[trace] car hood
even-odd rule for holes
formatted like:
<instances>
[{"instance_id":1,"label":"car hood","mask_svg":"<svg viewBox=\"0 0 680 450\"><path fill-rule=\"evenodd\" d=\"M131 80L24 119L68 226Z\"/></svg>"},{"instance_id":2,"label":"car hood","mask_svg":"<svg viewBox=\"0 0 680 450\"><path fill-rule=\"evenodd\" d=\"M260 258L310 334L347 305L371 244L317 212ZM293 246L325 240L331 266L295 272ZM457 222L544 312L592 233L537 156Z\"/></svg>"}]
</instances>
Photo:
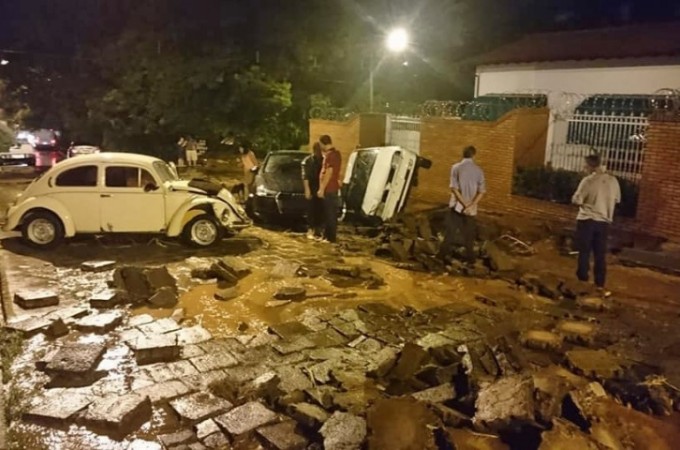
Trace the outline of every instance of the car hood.
<instances>
[{"instance_id":1,"label":"car hood","mask_svg":"<svg viewBox=\"0 0 680 450\"><path fill-rule=\"evenodd\" d=\"M291 193L304 193L304 186L300 173L295 176L288 174L262 174L258 176L257 185L263 185L266 189L278 192Z\"/></svg>"}]
</instances>

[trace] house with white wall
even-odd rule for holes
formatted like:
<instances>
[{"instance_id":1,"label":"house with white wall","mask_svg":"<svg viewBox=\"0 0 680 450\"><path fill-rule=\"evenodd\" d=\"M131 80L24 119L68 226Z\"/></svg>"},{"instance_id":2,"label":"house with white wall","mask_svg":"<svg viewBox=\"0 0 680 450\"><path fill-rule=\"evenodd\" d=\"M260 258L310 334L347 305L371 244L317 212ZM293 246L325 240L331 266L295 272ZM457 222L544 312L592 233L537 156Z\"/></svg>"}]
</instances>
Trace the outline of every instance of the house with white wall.
<instances>
[{"instance_id":1,"label":"house with white wall","mask_svg":"<svg viewBox=\"0 0 680 450\"><path fill-rule=\"evenodd\" d=\"M554 167L577 170L584 154L593 151L602 153L611 169L619 175L635 180L640 174L645 132L650 114L655 110L678 106L678 90L680 86L680 22L655 23L596 29L532 34L490 52L477 59L475 97L527 94L545 95L551 110L546 149L546 162Z\"/></svg>"}]
</instances>

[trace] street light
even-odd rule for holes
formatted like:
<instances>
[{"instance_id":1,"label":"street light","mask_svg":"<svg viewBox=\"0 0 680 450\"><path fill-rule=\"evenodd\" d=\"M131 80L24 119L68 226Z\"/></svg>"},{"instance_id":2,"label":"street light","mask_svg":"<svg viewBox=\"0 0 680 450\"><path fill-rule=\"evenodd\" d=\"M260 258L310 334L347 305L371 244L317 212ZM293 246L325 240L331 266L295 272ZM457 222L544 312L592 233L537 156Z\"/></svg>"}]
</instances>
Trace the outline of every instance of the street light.
<instances>
[{"instance_id":1,"label":"street light","mask_svg":"<svg viewBox=\"0 0 680 450\"><path fill-rule=\"evenodd\" d=\"M1 59L0 61L0 65L3 66L8 65L10 61L6 59Z\"/></svg>"},{"instance_id":2,"label":"street light","mask_svg":"<svg viewBox=\"0 0 680 450\"><path fill-rule=\"evenodd\" d=\"M408 32L403 28L395 28L386 35L385 46L391 53L401 53L407 49L410 41ZM374 74L375 70L373 66L373 60L371 63L369 77L369 88L370 112L374 112Z\"/></svg>"}]
</instances>

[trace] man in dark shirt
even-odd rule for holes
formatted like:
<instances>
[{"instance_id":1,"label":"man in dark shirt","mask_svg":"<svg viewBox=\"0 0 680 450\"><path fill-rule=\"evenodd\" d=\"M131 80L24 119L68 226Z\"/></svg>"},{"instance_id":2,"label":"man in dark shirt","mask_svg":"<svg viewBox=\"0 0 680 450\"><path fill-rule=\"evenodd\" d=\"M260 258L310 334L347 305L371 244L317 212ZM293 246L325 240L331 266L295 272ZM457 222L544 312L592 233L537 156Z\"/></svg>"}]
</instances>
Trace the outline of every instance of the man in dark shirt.
<instances>
[{"instance_id":1,"label":"man in dark shirt","mask_svg":"<svg viewBox=\"0 0 680 450\"><path fill-rule=\"evenodd\" d=\"M317 194L318 198L323 198L324 204L324 217L325 221L324 240L335 244L337 237L338 197L338 192L340 188L340 181L341 157L340 153L333 147L331 137L327 135L322 135L319 141L323 152L323 161L322 170L320 176L320 185Z\"/></svg>"},{"instance_id":2,"label":"man in dark shirt","mask_svg":"<svg viewBox=\"0 0 680 450\"><path fill-rule=\"evenodd\" d=\"M307 216L308 228L307 239L321 238L322 233L324 210L324 201L316 195L319 189L320 177L323 161L322 149L320 143L316 142L313 147L313 153L305 158L302 162L302 178L304 186L305 197L307 200L308 207Z\"/></svg>"}]
</instances>

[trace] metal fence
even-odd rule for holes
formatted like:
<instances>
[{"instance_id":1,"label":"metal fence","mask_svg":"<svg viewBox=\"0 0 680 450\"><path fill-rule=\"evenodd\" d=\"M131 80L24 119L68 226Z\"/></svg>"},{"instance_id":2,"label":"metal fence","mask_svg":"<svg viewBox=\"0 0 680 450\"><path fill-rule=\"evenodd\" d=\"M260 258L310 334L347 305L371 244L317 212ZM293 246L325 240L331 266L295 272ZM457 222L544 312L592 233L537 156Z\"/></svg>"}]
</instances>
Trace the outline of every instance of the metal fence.
<instances>
[{"instance_id":1,"label":"metal fence","mask_svg":"<svg viewBox=\"0 0 680 450\"><path fill-rule=\"evenodd\" d=\"M553 123L553 139L548 148L547 162L552 168L573 171L579 171L583 169L584 157L589 154L596 153L602 156L603 161L610 173L627 180L637 183L641 176L645 144L645 135L650 121L646 115L630 116L573 113L574 114L559 118Z\"/></svg>"}]
</instances>

